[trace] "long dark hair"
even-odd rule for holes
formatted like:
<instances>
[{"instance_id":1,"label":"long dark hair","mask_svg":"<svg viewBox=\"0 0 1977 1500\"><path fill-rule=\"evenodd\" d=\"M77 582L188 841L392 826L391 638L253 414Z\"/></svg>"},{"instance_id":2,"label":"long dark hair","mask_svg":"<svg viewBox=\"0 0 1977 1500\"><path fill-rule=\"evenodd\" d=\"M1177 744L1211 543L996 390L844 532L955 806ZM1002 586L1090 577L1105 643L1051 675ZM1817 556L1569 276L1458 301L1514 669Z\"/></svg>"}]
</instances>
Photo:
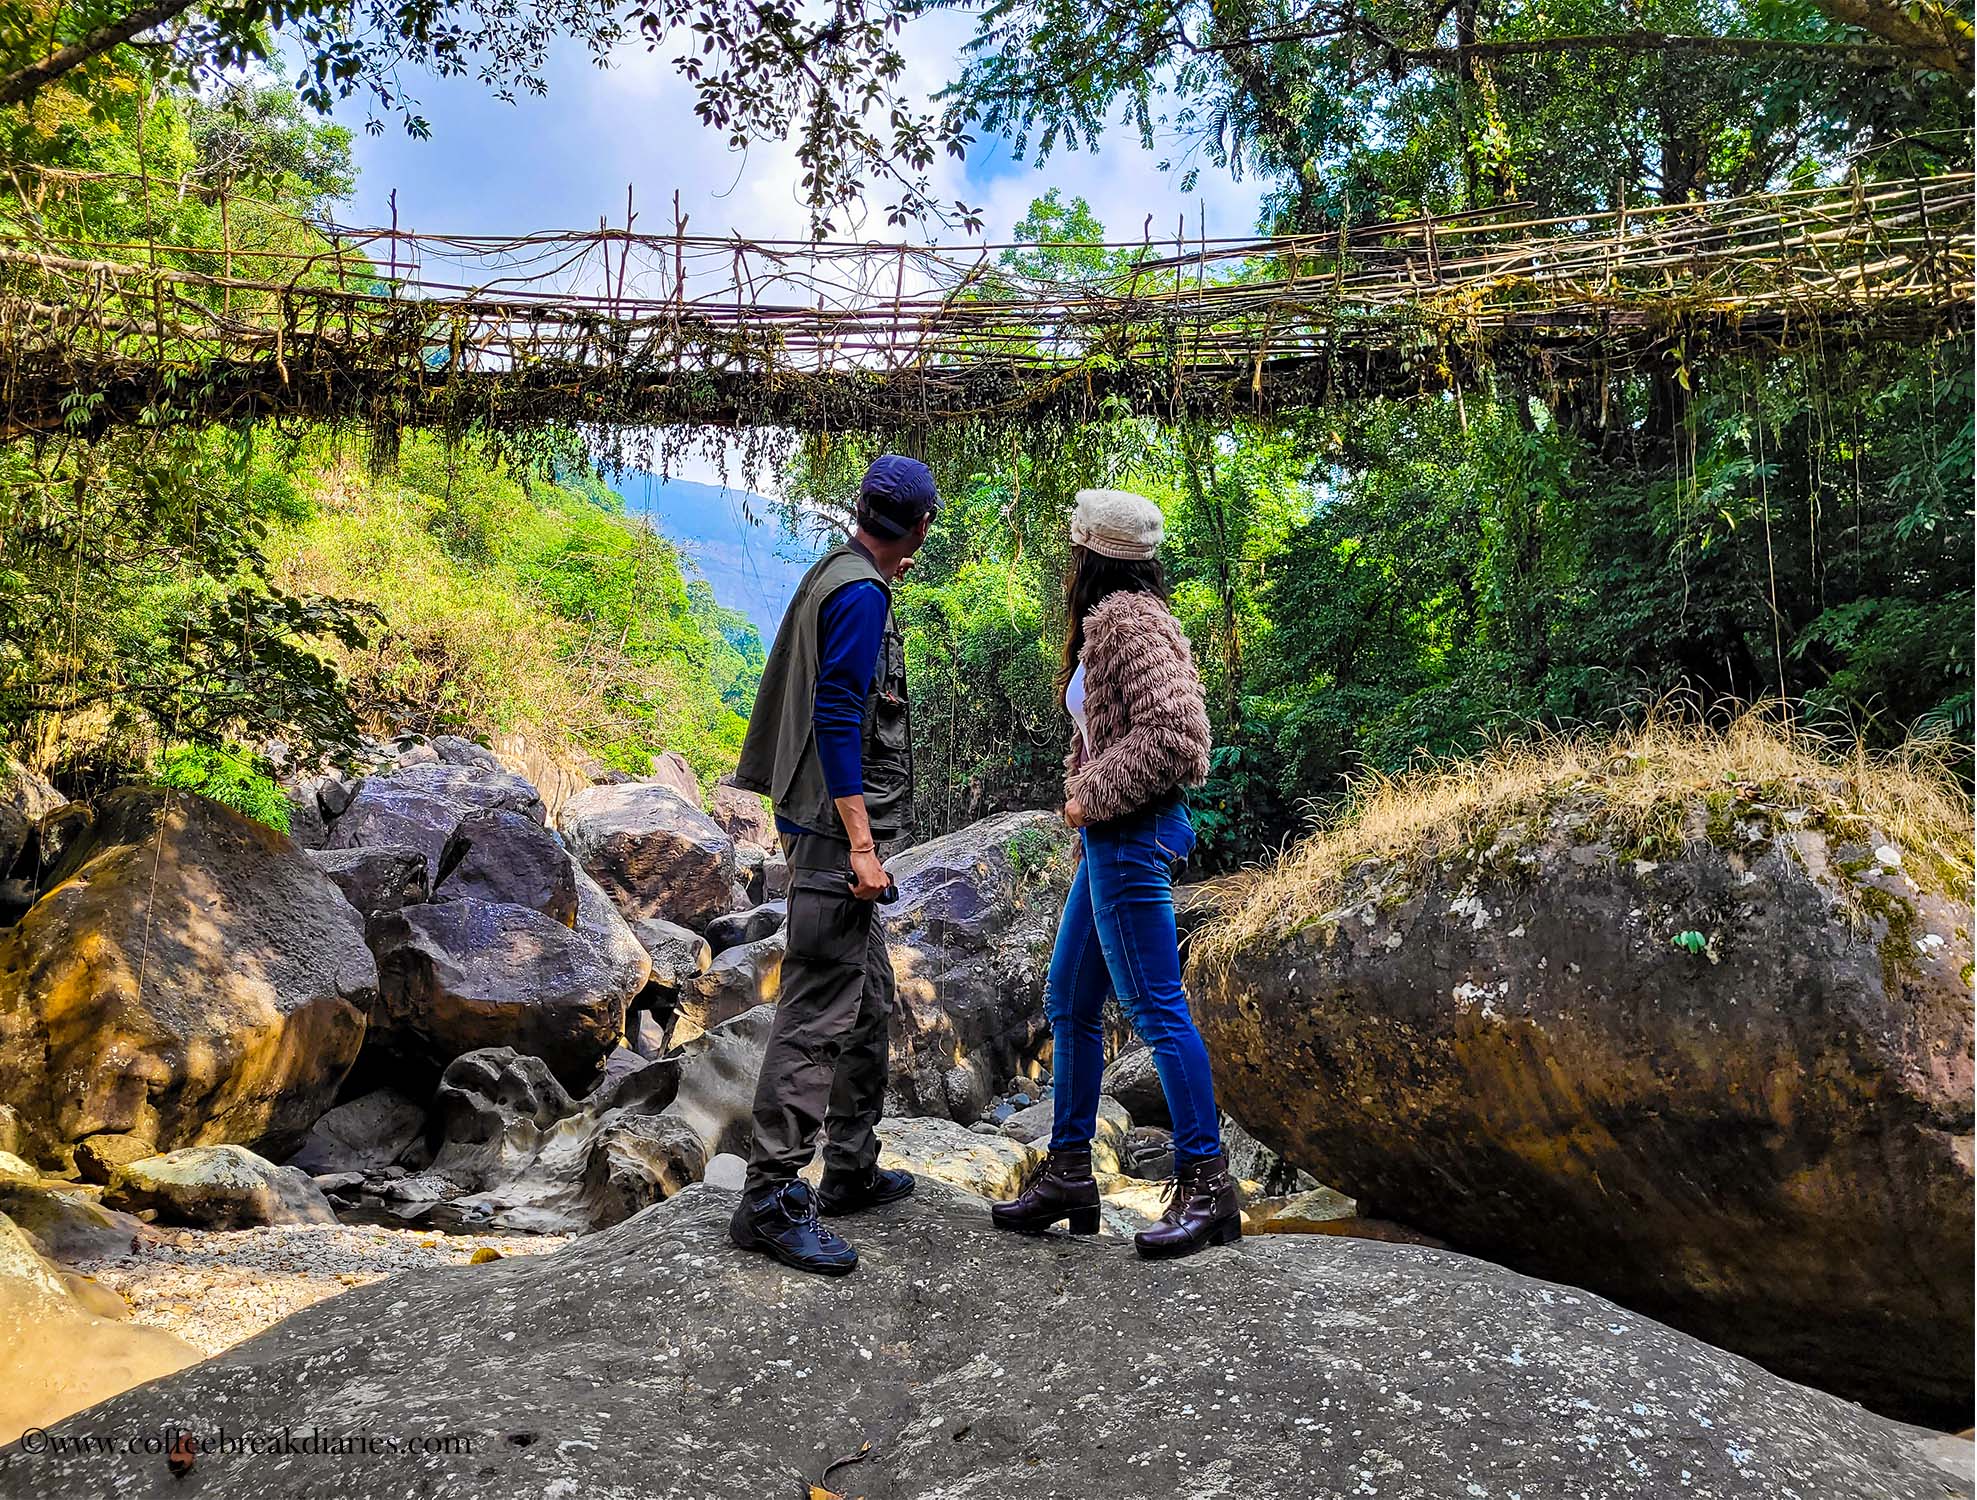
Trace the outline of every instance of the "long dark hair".
<instances>
[{"instance_id":1,"label":"long dark hair","mask_svg":"<svg viewBox=\"0 0 1977 1500\"><path fill-rule=\"evenodd\" d=\"M1085 636L1085 621L1090 611L1109 595L1120 591L1152 593L1166 602L1164 570L1158 559L1130 560L1114 558L1080 545L1073 547L1066 581L1066 603L1069 627L1056 682L1060 705L1064 700L1069 684L1078 667Z\"/></svg>"}]
</instances>

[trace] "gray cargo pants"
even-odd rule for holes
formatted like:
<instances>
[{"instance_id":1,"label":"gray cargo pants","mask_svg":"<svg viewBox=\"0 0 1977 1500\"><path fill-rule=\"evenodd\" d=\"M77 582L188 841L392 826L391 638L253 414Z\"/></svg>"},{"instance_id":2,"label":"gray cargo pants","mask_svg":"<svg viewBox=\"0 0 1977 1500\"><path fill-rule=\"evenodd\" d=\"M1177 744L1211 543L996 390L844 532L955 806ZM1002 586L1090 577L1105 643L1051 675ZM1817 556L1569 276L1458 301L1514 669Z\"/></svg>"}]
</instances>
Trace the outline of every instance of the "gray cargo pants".
<instances>
[{"instance_id":1,"label":"gray cargo pants","mask_svg":"<svg viewBox=\"0 0 1977 1500\"><path fill-rule=\"evenodd\" d=\"M820 1127L826 1131L825 1164L833 1172L863 1172L875 1164L880 1148L875 1128L882 1114L888 1071L888 1033L895 983L878 906L850 894L848 844L808 833L781 839L791 870L785 949L776 1015L759 1074L753 1104L753 1139L744 1193L750 1196L793 1180L812 1157Z\"/></svg>"}]
</instances>

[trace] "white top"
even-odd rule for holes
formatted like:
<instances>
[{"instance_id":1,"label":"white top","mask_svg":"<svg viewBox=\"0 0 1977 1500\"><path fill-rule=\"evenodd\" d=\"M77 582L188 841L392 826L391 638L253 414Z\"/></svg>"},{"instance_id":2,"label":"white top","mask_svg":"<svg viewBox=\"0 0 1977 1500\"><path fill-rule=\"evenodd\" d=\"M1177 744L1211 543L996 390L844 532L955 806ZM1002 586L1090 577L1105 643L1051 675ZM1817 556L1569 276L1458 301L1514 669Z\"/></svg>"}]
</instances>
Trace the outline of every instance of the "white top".
<instances>
[{"instance_id":1,"label":"white top","mask_svg":"<svg viewBox=\"0 0 1977 1500\"><path fill-rule=\"evenodd\" d=\"M1067 685L1065 704L1078 733L1080 744L1088 750L1089 744L1086 717L1085 671L1081 663L1074 672Z\"/></svg>"}]
</instances>

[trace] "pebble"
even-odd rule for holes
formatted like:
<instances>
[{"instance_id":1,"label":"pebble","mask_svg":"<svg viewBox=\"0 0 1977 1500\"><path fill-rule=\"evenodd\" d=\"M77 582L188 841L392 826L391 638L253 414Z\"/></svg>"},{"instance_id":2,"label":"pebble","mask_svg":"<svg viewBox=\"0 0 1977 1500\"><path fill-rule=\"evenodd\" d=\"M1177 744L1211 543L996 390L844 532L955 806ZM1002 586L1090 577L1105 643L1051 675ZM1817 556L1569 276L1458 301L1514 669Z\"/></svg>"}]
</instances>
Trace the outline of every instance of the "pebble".
<instances>
[{"instance_id":1,"label":"pebble","mask_svg":"<svg viewBox=\"0 0 1977 1500\"><path fill-rule=\"evenodd\" d=\"M569 1242L570 1235L441 1234L431 1231L342 1224L266 1226L231 1231L161 1230L157 1241L115 1258L77 1261L75 1267L130 1303L133 1322L168 1330L210 1355L234 1346L302 1308L356 1286L378 1281L397 1272L469 1264L478 1250L491 1249L503 1258L550 1252Z\"/></svg>"}]
</instances>

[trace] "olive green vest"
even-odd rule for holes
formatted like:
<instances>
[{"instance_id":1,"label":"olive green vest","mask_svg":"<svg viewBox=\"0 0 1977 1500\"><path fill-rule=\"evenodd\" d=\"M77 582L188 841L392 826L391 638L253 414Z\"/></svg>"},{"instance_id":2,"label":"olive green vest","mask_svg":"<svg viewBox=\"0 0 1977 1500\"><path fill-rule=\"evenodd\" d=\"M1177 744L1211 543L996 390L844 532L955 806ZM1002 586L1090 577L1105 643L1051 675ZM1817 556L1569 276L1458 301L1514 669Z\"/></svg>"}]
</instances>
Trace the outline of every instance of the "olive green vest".
<instances>
[{"instance_id":1,"label":"olive green vest","mask_svg":"<svg viewBox=\"0 0 1977 1500\"><path fill-rule=\"evenodd\" d=\"M890 591L886 580L867 557L845 544L824 555L804 576L784 616L763 671L733 783L771 798L778 815L809 830L841 839L847 837L825 782L815 742L813 712L820 657L818 618L822 603L841 588L865 578ZM864 714L862 752L865 805L876 841L884 842L904 835L910 829L912 764L903 644L889 604L880 654Z\"/></svg>"}]
</instances>

